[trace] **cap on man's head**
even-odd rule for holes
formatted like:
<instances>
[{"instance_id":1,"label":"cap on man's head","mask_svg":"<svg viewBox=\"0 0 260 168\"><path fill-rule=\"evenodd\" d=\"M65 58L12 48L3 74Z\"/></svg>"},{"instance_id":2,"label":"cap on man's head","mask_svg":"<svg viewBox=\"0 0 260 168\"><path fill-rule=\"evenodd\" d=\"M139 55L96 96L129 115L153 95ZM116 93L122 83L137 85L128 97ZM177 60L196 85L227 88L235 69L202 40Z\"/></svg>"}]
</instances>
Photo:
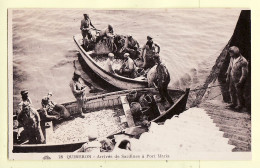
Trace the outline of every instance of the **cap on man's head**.
<instances>
[{"instance_id":1,"label":"cap on man's head","mask_svg":"<svg viewBox=\"0 0 260 168\"><path fill-rule=\"evenodd\" d=\"M45 96L42 98L42 104L47 105L49 101L49 97Z\"/></svg>"},{"instance_id":2,"label":"cap on man's head","mask_svg":"<svg viewBox=\"0 0 260 168\"><path fill-rule=\"evenodd\" d=\"M108 56L109 57L114 57L114 54L113 53L109 53Z\"/></svg>"},{"instance_id":3,"label":"cap on man's head","mask_svg":"<svg viewBox=\"0 0 260 168\"><path fill-rule=\"evenodd\" d=\"M74 75L81 76L81 72L79 70L75 70L74 73Z\"/></svg>"},{"instance_id":4,"label":"cap on man's head","mask_svg":"<svg viewBox=\"0 0 260 168\"><path fill-rule=\"evenodd\" d=\"M125 53L124 56L125 57L129 57L131 55L129 53Z\"/></svg>"},{"instance_id":5,"label":"cap on man's head","mask_svg":"<svg viewBox=\"0 0 260 168\"><path fill-rule=\"evenodd\" d=\"M84 17L89 17L89 15L87 14L83 14Z\"/></svg>"},{"instance_id":6,"label":"cap on man's head","mask_svg":"<svg viewBox=\"0 0 260 168\"><path fill-rule=\"evenodd\" d=\"M28 94L28 90L26 89L25 89L21 91L21 95L27 95Z\"/></svg>"},{"instance_id":7,"label":"cap on man's head","mask_svg":"<svg viewBox=\"0 0 260 168\"><path fill-rule=\"evenodd\" d=\"M233 46L229 48L229 52L231 52L235 54L240 54L239 48L235 46Z\"/></svg>"},{"instance_id":8,"label":"cap on man's head","mask_svg":"<svg viewBox=\"0 0 260 168\"><path fill-rule=\"evenodd\" d=\"M149 34L147 37L148 41L149 40L153 39Z\"/></svg>"}]
</instances>

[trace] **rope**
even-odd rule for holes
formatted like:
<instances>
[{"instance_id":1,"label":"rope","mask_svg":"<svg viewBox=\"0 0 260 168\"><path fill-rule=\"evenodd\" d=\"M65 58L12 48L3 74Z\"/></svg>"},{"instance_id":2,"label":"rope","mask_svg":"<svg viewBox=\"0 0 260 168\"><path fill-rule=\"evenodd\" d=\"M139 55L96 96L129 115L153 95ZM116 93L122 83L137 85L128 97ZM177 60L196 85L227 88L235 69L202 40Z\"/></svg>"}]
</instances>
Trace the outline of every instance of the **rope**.
<instances>
[{"instance_id":1,"label":"rope","mask_svg":"<svg viewBox=\"0 0 260 168\"><path fill-rule=\"evenodd\" d=\"M212 98L208 99L211 100L223 94L221 94L221 93L217 95Z\"/></svg>"},{"instance_id":2,"label":"rope","mask_svg":"<svg viewBox=\"0 0 260 168\"><path fill-rule=\"evenodd\" d=\"M215 86L205 87L204 87L196 89L191 90L189 91L194 91L207 89L210 88L221 86L222 85L213 85Z\"/></svg>"}]
</instances>

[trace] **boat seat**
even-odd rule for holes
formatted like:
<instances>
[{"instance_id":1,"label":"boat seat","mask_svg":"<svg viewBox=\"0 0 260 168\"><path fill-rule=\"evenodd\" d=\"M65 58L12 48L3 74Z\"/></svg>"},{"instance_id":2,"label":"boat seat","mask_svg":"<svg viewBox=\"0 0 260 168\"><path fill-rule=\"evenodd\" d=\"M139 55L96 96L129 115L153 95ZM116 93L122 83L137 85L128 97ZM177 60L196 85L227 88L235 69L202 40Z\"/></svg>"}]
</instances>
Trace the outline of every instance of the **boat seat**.
<instances>
[{"instance_id":1,"label":"boat seat","mask_svg":"<svg viewBox=\"0 0 260 168\"><path fill-rule=\"evenodd\" d=\"M132 114L131 113L129 104L126 98L126 96L120 96L120 98L123 108L126 118L127 122L129 127L134 127L135 125Z\"/></svg>"}]
</instances>

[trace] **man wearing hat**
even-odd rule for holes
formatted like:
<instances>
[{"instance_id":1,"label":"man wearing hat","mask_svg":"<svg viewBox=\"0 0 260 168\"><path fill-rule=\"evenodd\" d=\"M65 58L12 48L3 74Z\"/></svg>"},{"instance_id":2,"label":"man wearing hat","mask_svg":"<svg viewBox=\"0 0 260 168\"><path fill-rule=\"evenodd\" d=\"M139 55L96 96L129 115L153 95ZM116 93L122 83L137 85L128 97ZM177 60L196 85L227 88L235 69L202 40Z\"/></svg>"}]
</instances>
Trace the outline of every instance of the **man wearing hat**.
<instances>
[{"instance_id":1,"label":"man wearing hat","mask_svg":"<svg viewBox=\"0 0 260 168\"><path fill-rule=\"evenodd\" d=\"M85 97L85 93L84 93L86 89L86 86L81 78L81 74L80 71L76 70L75 69L74 75L71 82L70 81L70 86L73 94L74 96L77 100L78 106L78 110L80 114L80 117L84 118L83 111L83 106Z\"/></svg>"},{"instance_id":2,"label":"man wearing hat","mask_svg":"<svg viewBox=\"0 0 260 168\"><path fill-rule=\"evenodd\" d=\"M22 100L19 104L19 111L18 114L22 109L22 105L25 103L31 105L32 105L32 102L28 95L28 93L29 93L27 89L25 89L20 92L22 97Z\"/></svg>"},{"instance_id":3,"label":"man wearing hat","mask_svg":"<svg viewBox=\"0 0 260 168\"><path fill-rule=\"evenodd\" d=\"M166 99L170 105L173 105L174 103L172 99L168 93L168 92L167 88L170 81L170 75L165 65L161 62L159 54L155 54L154 59L154 60L157 64L156 71L155 83L158 88L159 94L160 92L161 100L159 101L164 102Z\"/></svg>"},{"instance_id":4,"label":"man wearing hat","mask_svg":"<svg viewBox=\"0 0 260 168\"><path fill-rule=\"evenodd\" d=\"M44 143L45 140L41 129L40 122L40 117L38 113L34 108L30 107L30 105L28 102L24 102L22 106L22 110L18 115L17 119L20 125L22 125L24 129L22 133L21 131L21 139L24 140L28 139L30 144L37 144Z\"/></svg>"},{"instance_id":5,"label":"man wearing hat","mask_svg":"<svg viewBox=\"0 0 260 168\"><path fill-rule=\"evenodd\" d=\"M155 64L154 59L153 61L153 57L157 52L159 55L160 50L160 46L157 44L153 42L153 38L151 36L147 36L147 41L145 45L144 45L142 49L141 56L144 62L143 64L143 68L146 69L153 67Z\"/></svg>"},{"instance_id":6,"label":"man wearing hat","mask_svg":"<svg viewBox=\"0 0 260 168\"><path fill-rule=\"evenodd\" d=\"M90 27L91 26L95 29L96 29L93 25L90 19L88 14L83 14L84 18L85 19L81 20L81 24L80 29L82 33L83 39L84 42L86 36L88 35L88 39L92 38L91 37L91 34L89 33Z\"/></svg>"},{"instance_id":7,"label":"man wearing hat","mask_svg":"<svg viewBox=\"0 0 260 168\"><path fill-rule=\"evenodd\" d=\"M136 67L134 61L129 57L130 55L129 53L125 53L124 56L124 62L119 70L115 70L116 73L123 76L130 78L134 78L135 76L135 69Z\"/></svg>"},{"instance_id":8,"label":"man wearing hat","mask_svg":"<svg viewBox=\"0 0 260 168\"><path fill-rule=\"evenodd\" d=\"M108 56L108 58L105 64L105 65L104 69L108 72L113 73L115 73L112 67L114 56L114 54L113 53L109 53Z\"/></svg>"},{"instance_id":9,"label":"man wearing hat","mask_svg":"<svg viewBox=\"0 0 260 168\"><path fill-rule=\"evenodd\" d=\"M228 84L229 82L229 89L231 100L232 103L227 107L234 108L237 110L241 110L244 104L243 92L243 88L248 74L248 62L241 54L238 47L234 46L233 46L229 48L229 52L231 59L230 58L230 63L228 69L226 73L227 74L227 78L226 80Z\"/></svg>"}]
</instances>

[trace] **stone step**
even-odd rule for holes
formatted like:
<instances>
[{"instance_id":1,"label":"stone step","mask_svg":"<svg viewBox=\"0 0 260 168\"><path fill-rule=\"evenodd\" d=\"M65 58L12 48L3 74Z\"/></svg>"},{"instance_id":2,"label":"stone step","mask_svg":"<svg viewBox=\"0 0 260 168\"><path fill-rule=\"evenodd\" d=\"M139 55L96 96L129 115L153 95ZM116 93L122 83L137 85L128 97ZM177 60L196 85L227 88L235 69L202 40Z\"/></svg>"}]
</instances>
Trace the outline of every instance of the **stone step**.
<instances>
[{"instance_id":1,"label":"stone step","mask_svg":"<svg viewBox=\"0 0 260 168\"><path fill-rule=\"evenodd\" d=\"M207 114L211 115L209 114L221 115L226 117L240 119L251 120L251 118L250 114L246 113L242 113L238 112L223 108L215 106L212 106L212 108L210 108L206 106L205 107L207 110ZM202 107L203 109L203 106Z\"/></svg>"},{"instance_id":2,"label":"stone step","mask_svg":"<svg viewBox=\"0 0 260 168\"><path fill-rule=\"evenodd\" d=\"M251 145L243 141L232 139L230 139L228 143L228 144L233 145L239 148L239 149L243 149L244 151L248 151L250 149L251 151Z\"/></svg>"},{"instance_id":3,"label":"stone step","mask_svg":"<svg viewBox=\"0 0 260 168\"><path fill-rule=\"evenodd\" d=\"M244 121L246 119L242 118L244 119L232 117L223 115L216 114L210 113L207 114L212 118L224 119L234 121L242 121L240 120Z\"/></svg>"},{"instance_id":4,"label":"stone step","mask_svg":"<svg viewBox=\"0 0 260 168\"><path fill-rule=\"evenodd\" d=\"M215 125L220 128L219 129L219 130L225 132L232 134L236 134L244 136L251 136L251 133L249 129L241 128L234 127L218 124Z\"/></svg>"},{"instance_id":5,"label":"stone step","mask_svg":"<svg viewBox=\"0 0 260 168\"><path fill-rule=\"evenodd\" d=\"M213 115L229 118L238 119L236 120L242 119L251 120L251 117L247 115L241 115L240 113L236 115L234 115L234 112L226 112L225 110L225 112L217 110L218 111L209 111L206 113L212 116Z\"/></svg>"},{"instance_id":6,"label":"stone step","mask_svg":"<svg viewBox=\"0 0 260 168\"><path fill-rule=\"evenodd\" d=\"M247 143L251 141L251 136L247 137L249 136L246 136L234 134L227 133L225 132L223 136L226 138L238 140L243 141Z\"/></svg>"},{"instance_id":7,"label":"stone step","mask_svg":"<svg viewBox=\"0 0 260 168\"><path fill-rule=\"evenodd\" d=\"M229 120L215 118L214 117L213 122L217 124L222 124L235 127L246 128L250 128L251 126L251 124L249 123L238 121L240 122L236 122Z\"/></svg>"}]
</instances>

